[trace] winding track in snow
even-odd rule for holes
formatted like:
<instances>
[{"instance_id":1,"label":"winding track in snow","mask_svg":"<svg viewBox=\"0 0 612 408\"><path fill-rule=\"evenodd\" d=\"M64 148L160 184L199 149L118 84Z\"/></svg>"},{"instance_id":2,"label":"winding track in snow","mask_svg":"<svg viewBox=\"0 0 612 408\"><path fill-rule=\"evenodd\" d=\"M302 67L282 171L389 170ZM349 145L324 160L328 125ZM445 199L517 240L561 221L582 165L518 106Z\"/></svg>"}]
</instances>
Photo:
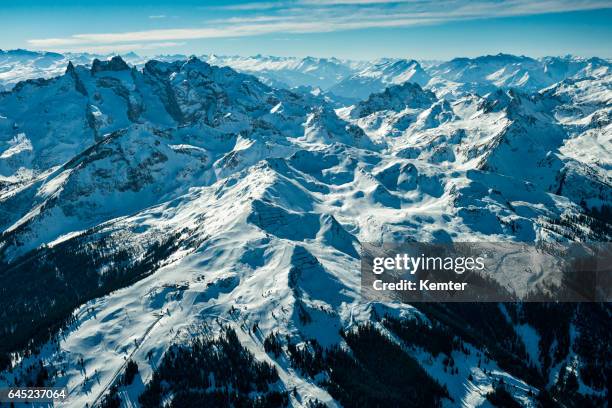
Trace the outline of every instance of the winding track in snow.
<instances>
[{"instance_id":1,"label":"winding track in snow","mask_svg":"<svg viewBox=\"0 0 612 408\"><path fill-rule=\"evenodd\" d=\"M102 389L98 394L92 403L92 407L96 407L99 401L106 393L115 382L122 372L124 372L128 361L130 361L133 356L140 348L146 338L153 329L157 324L166 314L162 312L157 318L147 329L139 340L135 348L131 351L129 355L122 364L115 372L111 378L111 379Z\"/></svg>"}]
</instances>

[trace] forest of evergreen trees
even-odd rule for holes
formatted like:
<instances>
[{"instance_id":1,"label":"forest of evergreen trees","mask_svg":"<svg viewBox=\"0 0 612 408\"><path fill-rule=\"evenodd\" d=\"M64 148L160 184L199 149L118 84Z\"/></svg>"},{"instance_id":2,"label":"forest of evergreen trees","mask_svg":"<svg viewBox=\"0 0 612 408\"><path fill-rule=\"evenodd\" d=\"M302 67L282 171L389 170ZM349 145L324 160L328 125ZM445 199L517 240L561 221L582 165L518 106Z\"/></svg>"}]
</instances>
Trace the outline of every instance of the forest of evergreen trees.
<instances>
[{"instance_id":1,"label":"forest of evergreen trees","mask_svg":"<svg viewBox=\"0 0 612 408\"><path fill-rule=\"evenodd\" d=\"M547 219L545 227L567 238L571 241L580 242L610 242L612 239L612 207L604 205L600 208L589 208L585 202L581 203L584 213L573 215L568 215L564 214L557 218L551 219Z\"/></svg>"},{"instance_id":2,"label":"forest of evergreen trees","mask_svg":"<svg viewBox=\"0 0 612 408\"><path fill-rule=\"evenodd\" d=\"M501 368L542 390L537 399L543 408L557 407L561 401L567 407L605 407L612 380L612 333L609 329L609 317L612 313L612 305L608 303L557 303L536 302L532 303L504 303L503 307L515 324L528 324L536 330L539 335L540 368L536 368L530 361L522 341L517 335L498 303L474 303L420 304L419 308L434 322L432 328L418 327L418 321L398 321L387 316L382 323L408 344L419 345L433 354L440 352L447 354L449 349L461 349L459 339L486 351L487 357L497 362ZM548 381L552 368L564 363L571 352L580 357L581 364L578 368L582 382L604 396L578 394L575 373L559 374L556 383L550 386ZM576 333L573 345L570 338L572 331Z\"/></svg>"},{"instance_id":3,"label":"forest of evergreen trees","mask_svg":"<svg viewBox=\"0 0 612 408\"><path fill-rule=\"evenodd\" d=\"M68 240L51 247L41 247L30 252L7 265L0 262L0 370L10 368L10 353L20 352L28 355L36 352L39 346L51 339L64 327L72 323L74 309L91 299L102 296L114 290L127 286L153 272L182 243L180 239L181 232L159 241L152 242L147 249L145 254L133 254L129 249L117 248L116 239L98 235L79 237ZM101 274L101 267L114 265Z\"/></svg>"},{"instance_id":4,"label":"forest of evergreen trees","mask_svg":"<svg viewBox=\"0 0 612 408\"><path fill-rule=\"evenodd\" d=\"M219 338L197 338L187 345L174 345L167 351L139 400L143 408L160 407L167 396L172 395L171 407L236 407L273 408L286 406L288 401L288 392L276 387L279 379L276 369L268 363L257 361L251 353L241 345L234 330L227 328Z\"/></svg>"},{"instance_id":5,"label":"forest of evergreen trees","mask_svg":"<svg viewBox=\"0 0 612 408\"><path fill-rule=\"evenodd\" d=\"M419 319L401 319L384 315L379 322L407 345L423 348L435 356L444 354L445 369L456 372L452 352L470 353L464 342L469 342L483 351L483 358L496 360L505 369L522 378L530 377L528 382L542 391L533 396L541 408L558 407L560 403L567 407L605 407L609 388L611 333L602 333L607 325L603 321L610 313L608 304L533 304L504 304L507 312L514 322L529 324L541 333L542 368L537 369L530 363L523 345L497 304L451 304L423 307L430 319L427 324ZM314 381L345 407L440 407L442 399L450 397L446 388L430 377L416 361L372 324L365 324L351 330L341 331L345 346L323 347L314 339L296 344L290 337L271 332L263 341L265 351L276 361L288 361L301 375ZM178 407L200 404L208 406L263 407L284 407L292 395L291 390L281 390L274 367L258 361L240 344L234 331L228 328L220 338L212 340L199 339L187 346L174 346L168 351L140 399L144 407L160 407L164 398L171 395L171 406ZM579 394L576 373L563 367L552 387L547 382L551 368L564 360L571 350L587 363L579 368L582 381L602 393L602 397ZM520 407L501 381L486 398L496 407ZM573 346L569 338L571 320L578 322L578 330L592 332L593 336L580 336ZM434 316L445 316L453 321L452 325L435 320ZM308 401L309 406L319 408L326 406L320 400Z\"/></svg>"},{"instance_id":6,"label":"forest of evergreen trees","mask_svg":"<svg viewBox=\"0 0 612 408\"><path fill-rule=\"evenodd\" d=\"M508 322L497 303L424 303L419 305L419 309L430 319L445 326L462 341L470 343L479 348L487 351L488 357L496 361L503 369L535 386L540 386L544 384L544 380L536 368L530 362L523 342L517 335L512 324ZM448 336L442 333L439 342L445 342Z\"/></svg>"},{"instance_id":7,"label":"forest of evergreen trees","mask_svg":"<svg viewBox=\"0 0 612 408\"><path fill-rule=\"evenodd\" d=\"M328 386L329 393L345 407L441 407L441 399L448 396L448 391L428 375L420 365L397 345L377 330L372 324L360 326L356 331L343 332L343 336L353 355L340 348L335 348L329 351L327 361L330 378Z\"/></svg>"},{"instance_id":8,"label":"forest of evergreen trees","mask_svg":"<svg viewBox=\"0 0 612 408\"><path fill-rule=\"evenodd\" d=\"M292 366L307 377L313 378L320 375L326 379L320 384L346 408L359 407L440 407L442 397L448 397L447 390L430 377L415 360L370 324L342 333L349 350L337 346L325 350L315 339L299 346L275 333L270 334L265 341L267 353L277 358L285 352ZM259 362L239 343L236 333L231 329L226 329L221 337L214 339L197 339L185 346L174 345L167 352L139 400L143 407L161 407L169 398L171 407L205 406L210 407L286 407L289 401L290 390L282 391L275 368L264 362ZM322 408L327 406L316 398L305 402L311 408Z\"/></svg>"}]
</instances>

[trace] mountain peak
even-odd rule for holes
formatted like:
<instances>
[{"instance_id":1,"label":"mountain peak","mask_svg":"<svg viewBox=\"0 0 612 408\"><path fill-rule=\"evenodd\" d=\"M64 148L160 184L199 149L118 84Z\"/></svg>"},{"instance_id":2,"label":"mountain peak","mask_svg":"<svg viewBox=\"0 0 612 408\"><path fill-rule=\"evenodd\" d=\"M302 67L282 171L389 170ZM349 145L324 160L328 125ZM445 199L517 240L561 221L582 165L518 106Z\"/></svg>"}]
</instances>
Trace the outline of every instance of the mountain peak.
<instances>
[{"instance_id":1,"label":"mountain peak","mask_svg":"<svg viewBox=\"0 0 612 408\"><path fill-rule=\"evenodd\" d=\"M16 49L12 50L8 50L4 52L9 55L29 56L37 56L41 54L41 53L24 49Z\"/></svg>"},{"instance_id":2,"label":"mountain peak","mask_svg":"<svg viewBox=\"0 0 612 408\"><path fill-rule=\"evenodd\" d=\"M68 62L65 73L71 73L75 71L75 68L73 64L72 65L72 61L68 61Z\"/></svg>"},{"instance_id":3,"label":"mountain peak","mask_svg":"<svg viewBox=\"0 0 612 408\"><path fill-rule=\"evenodd\" d=\"M356 105L355 109L352 114L354 116L363 117L375 112L383 110L401 111L407 108L419 108L424 109L429 107L436 99L435 94L431 91L422 89L418 83L406 82L400 85L389 86L382 92L371 94L368 99Z\"/></svg>"},{"instance_id":4,"label":"mountain peak","mask_svg":"<svg viewBox=\"0 0 612 408\"><path fill-rule=\"evenodd\" d=\"M91 69L92 75L98 72L107 71L118 71L129 70L130 68L126 62L118 55L113 57L109 60L105 61L101 61L97 58L93 60Z\"/></svg>"},{"instance_id":5,"label":"mountain peak","mask_svg":"<svg viewBox=\"0 0 612 408\"><path fill-rule=\"evenodd\" d=\"M140 58L140 56L134 52L132 51L124 55L125 58Z\"/></svg>"}]
</instances>

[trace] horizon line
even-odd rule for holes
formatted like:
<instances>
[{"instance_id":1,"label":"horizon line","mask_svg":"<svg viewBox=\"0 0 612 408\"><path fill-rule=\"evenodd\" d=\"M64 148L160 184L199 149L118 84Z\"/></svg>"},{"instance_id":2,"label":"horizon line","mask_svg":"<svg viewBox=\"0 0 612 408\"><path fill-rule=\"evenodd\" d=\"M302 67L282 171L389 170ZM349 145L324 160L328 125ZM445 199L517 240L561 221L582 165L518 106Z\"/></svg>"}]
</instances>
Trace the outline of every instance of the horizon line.
<instances>
[{"instance_id":1,"label":"horizon line","mask_svg":"<svg viewBox=\"0 0 612 408\"><path fill-rule=\"evenodd\" d=\"M162 57L179 56L188 59L193 57L214 56L219 57L260 58L301 59L300 60L311 58L325 60L334 59L341 61L368 62L380 60L406 60L434 62L447 62L459 59L475 59L485 57L495 57L504 56L522 58L528 58L534 60L541 60L547 58L563 58L582 59L587 60L596 58L611 62L612 57L593 55L588 56L572 54L556 55L550 54L539 56L533 56L522 54L517 54L501 51L496 54L488 53L481 54L474 56L456 56L448 59L412 57L407 56L403 57L396 57L384 56L367 59L362 59L344 58L333 56L323 56L307 55L303 56L293 55L286 55L264 54L260 53L248 55L244 54L223 54L211 52L193 53L188 54L182 53L157 53L153 54L143 53L139 53L135 50L115 51L100 53L85 50L77 51L59 51L40 49L41 50L24 48L4 49L0 48L0 53L11 53L19 52L34 53L42 55L47 54L55 54L64 56L77 55L88 55L94 58L99 57L111 58L116 55L122 57L131 54L153 61L155 57Z\"/></svg>"}]
</instances>

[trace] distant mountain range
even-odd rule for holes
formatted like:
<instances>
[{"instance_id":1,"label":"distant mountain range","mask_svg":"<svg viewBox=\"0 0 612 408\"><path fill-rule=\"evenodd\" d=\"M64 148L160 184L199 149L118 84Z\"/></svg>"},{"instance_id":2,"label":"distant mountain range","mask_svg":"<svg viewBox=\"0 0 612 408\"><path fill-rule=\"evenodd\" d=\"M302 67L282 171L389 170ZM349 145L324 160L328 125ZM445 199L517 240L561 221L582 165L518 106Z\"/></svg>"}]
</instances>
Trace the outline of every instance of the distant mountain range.
<instances>
[{"instance_id":1,"label":"distant mountain range","mask_svg":"<svg viewBox=\"0 0 612 408\"><path fill-rule=\"evenodd\" d=\"M468 92L484 94L498 87L520 89L531 92L547 87L564 79L606 75L610 70L611 62L601 58L556 57L534 58L504 54L492 55L475 58L457 58L447 62L432 63L428 62L423 66L417 61L408 59L386 58L370 61L353 61L334 58L254 56L250 57L211 55L199 56L201 60L217 66L228 66L240 72L254 75L269 86L291 88L303 86L321 89L341 98L363 99L372 93L382 91L385 87L406 82L413 82L429 89L456 94ZM82 53L70 53L64 54L23 50L0 51L0 87L8 89L20 80L51 77L61 74L69 62L88 65L95 59L105 60L113 56ZM132 52L121 56L128 64L141 67L148 59ZM178 54L157 56L149 59L165 61L187 60L188 56Z\"/></svg>"},{"instance_id":2,"label":"distant mountain range","mask_svg":"<svg viewBox=\"0 0 612 408\"><path fill-rule=\"evenodd\" d=\"M15 50L0 53L0 193L0 386L52 384L69 388L69 406L117 406L123 404L187 406L232 403L236 406L370 406L377 401L389 406L488 406L505 401L510 406L606 406L610 377L610 304L416 304L363 302L360 295L360 242L422 241L609 242L612 235L612 77L609 60L565 57L529 58L502 54L423 65L413 60L391 59L363 62L311 58L163 56L146 62L134 54L108 59L86 54L60 54ZM500 285L527 285L537 291L555 286L558 275L542 274L530 282L498 281Z\"/></svg>"}]
</instances>

